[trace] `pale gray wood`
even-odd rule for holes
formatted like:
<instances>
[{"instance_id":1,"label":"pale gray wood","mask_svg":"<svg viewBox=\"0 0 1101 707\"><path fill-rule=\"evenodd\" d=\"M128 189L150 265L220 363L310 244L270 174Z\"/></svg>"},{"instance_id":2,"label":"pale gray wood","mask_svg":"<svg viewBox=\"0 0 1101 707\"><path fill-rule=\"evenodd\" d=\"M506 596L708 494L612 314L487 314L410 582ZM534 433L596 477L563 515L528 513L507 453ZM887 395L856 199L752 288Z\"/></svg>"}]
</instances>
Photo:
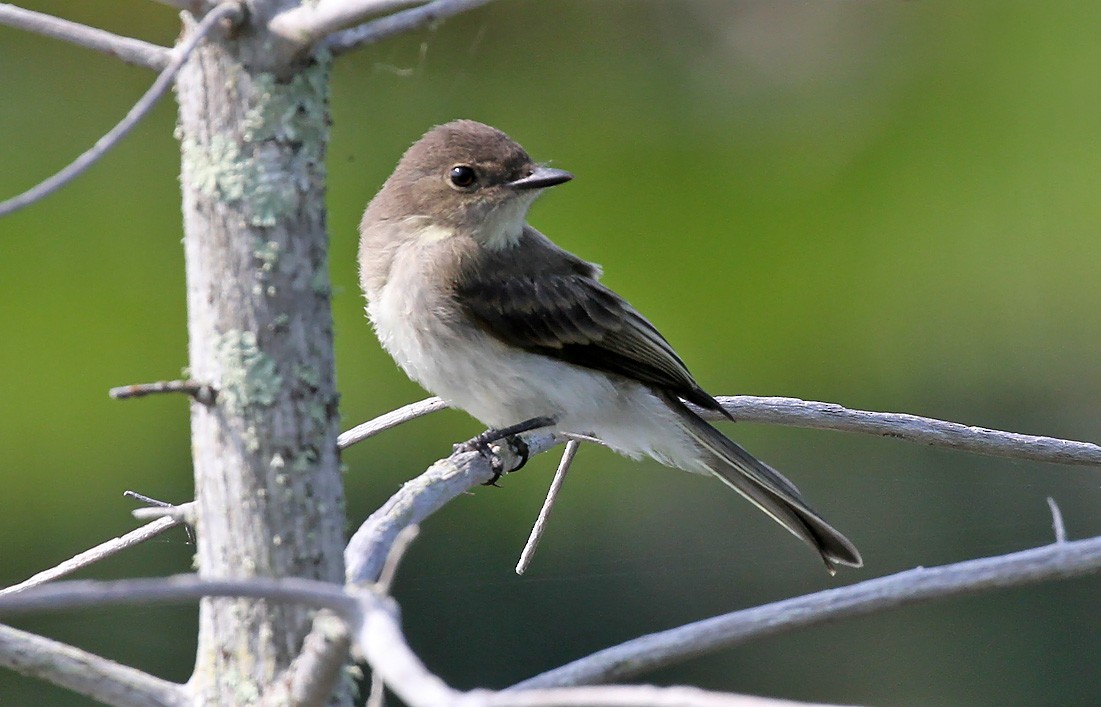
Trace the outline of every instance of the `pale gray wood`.
<instances>
[{"instance_id":1,"label":"pale gray wood","mask_svg":"<svg viewBox=\"0 0 1101 707\"><path fill-rule=\"evenodd\" d=\"M197 515L197 566L203 578L297 577L342 582L344 503L336 440L338 428L327 257L324 160L329 133L329 61L325 56L293 65L269 66L268 36L257 30L289 2L251 2L249 27L199 48L177 81L187 287L190 376L218 391L213 405L192 402L192 433ZM242 599L205 599L201 604L196 668L190 684L200 704L240 704L258 695L292 663L311 627L313 611L301 606ZM350 691L344 688L335 703L350 704Z\"/></svg>"},{"instance_id":2,"label":"pale gray wood","mask_svg":"<svg viewBox=\"0 0 1101 707\"><path fill-rule=\"evenodd\" d=\"M0 24L6 25L63 41L116 57L127 63L159 71L167 66L171 57L171 51L164 47L49 15L5 3L0 5Z\"/></svg>"}]
</instances>

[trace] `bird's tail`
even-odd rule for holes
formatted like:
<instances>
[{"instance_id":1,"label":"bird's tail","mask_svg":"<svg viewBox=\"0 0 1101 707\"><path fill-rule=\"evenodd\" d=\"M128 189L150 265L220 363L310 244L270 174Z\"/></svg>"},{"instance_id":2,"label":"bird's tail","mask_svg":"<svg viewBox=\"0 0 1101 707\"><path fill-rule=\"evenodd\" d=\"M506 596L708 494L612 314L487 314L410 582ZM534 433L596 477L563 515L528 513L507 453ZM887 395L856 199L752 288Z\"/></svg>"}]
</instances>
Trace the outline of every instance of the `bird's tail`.
<instances>
[{"instance_id":1,"label":"bird's tail","mask_svg":"<svg viewBox=\"0 0 1101 707\"><path fill-rule=\"evenodd\" d=\"M789 531L815 549L821 556L831 574L836 573L836 565L862 567L862 558L853 544L808 506L795 486L775 470L754 457L705 421L677 398L670 395L667 401L678 414L684 430L695 442L701 453L701 461L710 472L762 510Z\"/></svg>"}]
</instances>

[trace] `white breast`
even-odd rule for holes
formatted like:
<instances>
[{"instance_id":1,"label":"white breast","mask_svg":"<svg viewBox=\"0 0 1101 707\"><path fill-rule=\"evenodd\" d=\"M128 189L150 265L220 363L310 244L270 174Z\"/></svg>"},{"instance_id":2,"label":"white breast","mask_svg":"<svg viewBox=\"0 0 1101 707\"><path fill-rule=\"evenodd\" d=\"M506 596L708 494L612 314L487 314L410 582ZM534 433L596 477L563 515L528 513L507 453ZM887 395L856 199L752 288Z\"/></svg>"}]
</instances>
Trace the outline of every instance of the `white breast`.
<instances>
[{"instance_id":1,"label":"white breast","mask_svg":"<svg viewBox=\"0 0 1101 707\"><path fill-rule=\"evenodd\" d=\"M560 430L598 436L616 451L632 456L646 454L682 468L695 453L671 410L646 388L640 384L509 347L470 324L462 325L460 308L437 287L428 285L423 267L427 250L441 242L420 238L416 244L407 244L396 255L386 284L369 301L367 311L382 344L408 376L427 389L491 427L503 427L542 415L556 418Z\"/></svg>"}]
</instances>

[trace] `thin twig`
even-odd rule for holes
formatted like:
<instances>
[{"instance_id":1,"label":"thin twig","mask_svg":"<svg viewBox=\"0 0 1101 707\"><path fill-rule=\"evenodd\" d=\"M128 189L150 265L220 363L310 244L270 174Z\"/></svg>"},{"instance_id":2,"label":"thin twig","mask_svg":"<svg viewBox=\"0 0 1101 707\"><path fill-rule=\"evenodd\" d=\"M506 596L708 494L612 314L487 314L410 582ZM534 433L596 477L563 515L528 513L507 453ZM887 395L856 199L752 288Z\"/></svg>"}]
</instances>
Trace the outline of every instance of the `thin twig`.
<instances>
[{"instance_id":1,"label":"thin twig","mask_svg":"<svg viewBox=\"0 0 1101 707\"><path fill-rule=\"evenodd\" d=\"M617 685L607 686L558 688L518 691L509 690L488 694L483 703L486 707L831 707L825 704L800 702L771 698L709 691L694 687L680 686L663 687L648 685Z\"/></svg>"},{"instance_id":2,"label":"thin twig","mask_svg":"<svg viewBox=\"0 0 1101 707\"><path fill-rule=\"evenodd\" d=\"M124 62L161 72L170 62L171 49L136 39L117 35L107 31L4 3L0 7L0 24L46 36L116 57Z\"/></svg>"},{"instance_id":3,"label":"thin twig","mask_svg":"<svg viewBox=\"0 0 1101 707\"><path fill-rule=\"evenodd\" d=\"M515 569L516 574L522 575L528 568L545 530L553 506L564 483L567 474L580 445L578 440L570 439L566 444L563 454L543 504L522 552L518 563Z\"/></svg>"},{"instance_id":4,"label":"thin twig","mask_svg":"<svg viewBox=\"0 0 1101 707\"><path fill-rule=\"evenodd\" d=\"M385 684L377 672L372 671L371 678L371 683L367 701L366 700L365 707L385 707Z\"/></svg>"},{"instance_id":5,"label":"thin twig","mask_svg":"<svg viewBox=\"0 0 1101 707\"><path fill-rule=\"evenodd\" d=\"M308 47L336 32L365 22L369 18L422 4L425 0L320 0L315 3L302 3L274 16L267 26L270 31L302 47Z\"/></svg>"},{"instance_id":6,"label":"thin twig","mask_svg":"<svg viewBox=\"0 0 1101 707\"><path fill-rule=\"evenodd\" d=\"M134 509L131 514L135 519L144 520L163 518L172 518L183 524L188 525L194 524L197 504L193 501L177 505L167 504L169 505Z\"/></svg>"},{"instance_id":7,"label":"thin twig","mask_svg":"<svg viewBox=\"0 0 1101 707\"><path fill-rule=\"evenodd\" d=\"M1060 509L1055 500L1049 496L1047 501L1052 517L1052 525L1056 543L1061 543L1066 542L1067 536L1063 517Z\"/></svg>"},{"instance_id":8,"label":"thin twig","mask_svg":"<svg viewBox=\"0 0 1101 707\"><path fill-rule=\"evenodd\" d=\"M376 588L379 593L389 595L399 566L410 546L419 534L419 527L415 525L404 527L396 537L380 573Z\"/></svg>"},{"instance_id":9,"label":"thin twig","mask_svg":"<svg viewBox=\"0 0 1101 707\"><path fill-rule=\"evenodd\" d=\"M56 191L86 170L117 144L149 113L159 100L172 86L178 73L193 51L209 32L223 20L236 20L242 16L241 6L234 2L227 2L212 10L197 25L194 32L172 52L172 59L147 91L116 126L96 142L94 146L60 171L25 192L0 203L0 218L34 203Z\"/></svg>"},{"instance_id":10,"label":"thin twig","mask_svg":"<svg viewBox=\"0 0 1101 707\"><path fill-rule=\"evenodd\" d=\"M263 599L274 602L293 603L330 610L353 625L361 614L360 600L347 594L339 585L305 578L291 578L273 579L257 577L246 579L205 579L192 574L163 578L122 580L105 582L75 580L45 584L28 591L0 596L0 616L89 607L174 603L197 600L206 597L226 597Z\"/></svg>"},{"instance_id":11,"label":"thin twig","mask_svg":"<svg viewBox=\"0 0 1101 707\"><path fill-rule=\"evenodd\" d=\"M41 679L103 703L120 707L182 707L191 703L187 698L186 686L167 681L71 646L7 626L0 625L0 666L11 669L23 675Z\"/></svg>"},{"instance_id":12,"label":"thin twig","mask_svg":"<svg viewBox=\"0 0 1101 707\"><path fill-rule=\"evenodd\" d=\"M100 544L73 557L55 566L36 574L23 582L0 590L0 597L18 593L70 574L155 537L174 527L181 524L181 520L170 517L164 517L143 526L121 536Z\"/></svg>"},{"instance_id":13,"label":"thin twig","mask_svg":"<svg viewBox=\"0 0 1101 707\"><path fill-rule=\"evenodd\" d=\"M211 386L195 380L187 379L185 380L159 381L150 383L126 385L109 389L109 396L115 399L127 399L144 397L149 395L169 393L183 393L192 397L198 402L204 405L212 405L216 398L216 390Z\"/></svg>"},{"instance_id":14,"label":"thin twig","mask_svg":"<svg viewBox=\"0 0 1101 707\"><path fill-rule=\"evenodd\" d=\"M172 509L176 507L174 504L156 499L132 490L127 490L122 493L124 497L133 499L150 506L163 509Z\"/></svg>"},{"instance_id":15,"label":"thin twig","mask_svg":"<svg viewBox=\"0 0 1101 707\"><path fill-rule=\"evenodd\" d=\"M492 0L435 0L426 5L392 14L380 19L330 35L325 43L335 55L380 42L385 39L436 23L455 15L474 9L486 4Z\"/></svg>"},{"instance_id":16,"label":"thin twig","mask_svg":"<svg viewBox=\"0 0 1101 707\"><path fill-rule=\"evenodd\" d=\"M136 520L154 520L162 518L170 518L181 524L187 536L187 544L195 545L194 527L197 517L197 507L196 502L192 501L177 505L158 502L154 506L134 509L131 514ZM124 495L130 494L136 496L141 495L127 490ZM150 501L154 500L141 497Z\"/></svg>"},{"instance_id":17,"label":"thin twig","mask_svg":"<svg viewBox=\"0 0 1101 707\"><path fill-rule=\"evenodd\" d=\"M345 449L355 444L379 433L409 421L449 407L443 400L437 397L431 397L420 401L406 405L361 424L339 435L338 440L338 448Z\"/></svg>"},{"instance_id":18,"label":"thin twig","mask_svg":"<svg viewBox=\"0 0 1101 707\"><path fill-rule=\"evenodd\" d=\"M568 440L572 440L580 442L587 442L589 443L607 447L606 443L604 441L592 436L583 434L573 433L562 433L563 437Z\"/></svg>"},{"instance_id":19,"label":"thin twig","mask_svg":"<svg viewBox=\"0 0 1101 707\"><path fill-rule=\"evenodd\" d=\"M1013 433L900 413L873 412L846 408L836 404L781 397L725 396L717 399L737 420L818 429L866 433L986 455L1072 465L1101 465L1101 446L1092 443ZM724 419L718 412L704 415L713 420Z\"/></svg>"},{"instance_id":20,"label":"thin twig","mask_svg":"<svg viewBox=\"0 0 1101 707\"><path fill-rule=\"evenodd\" d=\"M644 673L759 638L809 626L931 600L1091 574L1101 570L1101 536L1085 540L1058 543L1000 556L977 559L931 568L918 568L867 581L722 615L628 641L521 682L509 689L521 689L623 681Z\"/></svg>"},{"instance_id":21,"label":"thin twig","mask_svg":"<svg viewBox=\"0 0 1101 707\"><path fill-rule=\"evenodd\" d=\"M130 513L134 518L140 520L153 520L166 517L171 518L182 524L187 536L187 544L195 544L195 539L193 530L196 520L196 505L194 501L178 505L158 500L131 490L123 492L124 497L132 498L147 505L148 507L135 509Z\"/></svg>"}]
</instances>

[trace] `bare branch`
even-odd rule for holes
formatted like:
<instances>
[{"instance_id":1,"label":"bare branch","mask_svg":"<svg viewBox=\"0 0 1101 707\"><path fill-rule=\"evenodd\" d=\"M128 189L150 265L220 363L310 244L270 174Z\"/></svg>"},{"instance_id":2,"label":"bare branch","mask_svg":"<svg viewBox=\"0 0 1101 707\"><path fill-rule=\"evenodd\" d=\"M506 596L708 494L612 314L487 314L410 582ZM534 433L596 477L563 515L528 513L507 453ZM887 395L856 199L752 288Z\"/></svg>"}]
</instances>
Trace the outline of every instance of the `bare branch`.
<instances>
[{"instance_id":1,"label":"bare branch","mask_svg":"<svg viewBox=\"0 0 1101 707\"><path fill-rule=\"evenodd\" d=\"M386 684L382 680L378 673L371 671L371 687L370 691L367 695L367 700L362 707L385 707L386 703Z\"/></svg>"},{"instance_id":2,"label":"bare branch","mask_svg":"<svg viewBox=\"0 0 1101 707\"><path fill-rule=\"evenodd\" d=\"M24 593L0 597L0 616L39 611L54 611L79 607L158 603L194 600L209 596L261 598L269 601L290 602L329 609L353 630L357 645L399 695L413 694L416 698L410 704L448 704L459 694L427 671L405 642L397 617L396 603L368 589L357 591L354 597L339 586L323 582L298 578L273 579L255 578L244 580L205 580L193 575L172 578L128 580L109 582L74 581L45 585ZM69 647L54 643L55 650L62 651ZM447 700L429 701L431 696L442 696Z\"/></svg>"},{"instance_id":3,"label":"bare branch","mask_svg":"<svg viewBox=\"0 0 1101 707\"><path fill-rule=\"evenodd\" d=\"M388 38L439 22L450 17L479 7L486 4L492 0L435 0L426 5L396 13L329 36L326 44L334 54L338 54L376 43Z\"/></svg>"},{"instance_id":4,"label":"bare branch","mask_svg":"<svg viewBox=\"0 0 1101 707\"><path fill-rule=\"evenodd\" d=\"M489 459L477 452L458 452L435 463L421 475L405 483L400 490L366 520L352 537L345 551L346 577L350 585L377 583L386 557L399 532L407 526L417 525L449 501L472 488L493 478L494 474ZM546 432L538 432L523 435L530 455L534 456L562 442L562 438ZM494 449L505 469L514 469L519 462L505 444Z\"/></svg>"},{"instance_id":5,"label":"bare branch","mask_svg":"<svg viewBox=\"0 0 1101 707\"><path fill-rule=\"evenodd\" d=\"M224 597L253 598L329 609L351 624L356 622L361 612L359 601L345 593L339 585L301 578L203 579L195 575L179 575L174 577L147 579L133 579L105 582L78 580L41 585L29 591L0 596L0 615L22 614L45 611L56 611L84 607L169 603L198 600L204 597Z\"/></svg>"},{"instance_id":6,"label":"bare branch","mask_svg":"<svg viewBox=\"0 0 1101 707\"><path fill-rule=\"evenodd\" d=\"M134 509L130 514L137 519L144 520L162 518L171 518L181 524L194 525L196 513L196 503L192 501L178 505L168 504Z\"/></svg>"},{"instance_id":7,"label":"bare branch","mask_svg":"<svg viewBox=\"0 0 1101 707\"><path fill-rule=\"evenodd\" d=\"M383 594L389 594L399 566L410 546L419 534L419 526L413 525L402 529L396 537L380 573L379 579L376 585L376 590Z\"/></svg>"},{"instance_id":8,"label":"bare branch","mask_svg":"<svg viewBox=\"0 0 1101 707\"><path fill-rule=\"evenodd\" d=\"M744 643L750 640L809 626L931 600L1090 574L1101 570L1101 536L1086 540L1058 543L1000 556L972 560L931 568L918 568L855 584L730 613L644 636L601 651L524 681L509 689L522 689L622 681L652 670Z\"/></svg>"},{"instance_id":9,"label":"bare branch","mask_svg":"<svg viewBox=\"0 0 1101 707\"><path fill-rule=\"evenodd\" d=\"M23 675L41 679L104 703L121 707L182 707L188 703L185 686L169 682L68 645L0 624L0 666L11 669Z\"/></svg>"},{"instance_id":10,"label":"bare branch","mask_svg":"<svg viewBox=\"0 0 1101 707\"><path fill-rule=\"evenodd\" d=\"M570 439L566 444L561 460L554 476L543 505L523 550L515 570L516 574L522 575L528 567L541 539L548 521L550 512L565 481L566 475L581 444L578 440Z\"/></svg>"},{"instance_id":11,"label":"bare branch","mask_svg":"<svg viewBox=\"0 0 1101 707\"><path fill-rule=\"evenodd\" d=\"M483 690L460 693L430 672L410 648L401 629L396 605L391 599L368 592L359 592L364 611L356 642L377 676L401 699L412 707L447 705L458 707L772 707L794 707L799 703L709 692L687 687L658 688L647 686L618 686L496 692Z\"/></svg>"},{"instance_id":12,"label":"bare branch","mask_svg":"<svg viewBox=\"0 0 1101 707\"><path fill-rule=\"evenodd\" d=\"M278 14L269 23L268 28L271 32L284 38L301 47L311 46L333 33L359 24L373 17L423 3L425 0L320 0L315 4L303 3Z\"/></svg>"},{"instance_id":13,"label":"bare branch","mask_svg":"<svg viewBox=\"0 0 1101 707\"><path fill-rule=\"evenodd\" d=\"M365 707L385 707L385 684L377 672L372 671L371 678L371 683Z\"/></svg>"},{"instance_id":14,"label":"bare branch","mask_svg":"<svg viewBox=\"0 0 1101 707\"><path fill-rule=\"evenodd\" d=\"M652 702L641 693L594 692L526 693L522 690L622 679L685 659L791 629L934 599L1091 573L1101 569L1101 537L1088 540L1059 543L999 557L968 561L936 568L912 570L858 584L728 614L631 641L531 679L511 689L516 692L507 698L482 691L460 694L429 672L406 644L398 622L396 604L371 590L357 591L353 597L340 587L317 581L297 579L204 580L191 576L159 580L129 580L109 583L69 582L43 586L21 594L0 597L0 614L87 606L174 601L210 596L234 596L300 603L330 609L354 629L355 641L389 687L411 705L448 704L504 706L696 704L714 706L740 703L707 701L671 701L673 693L654 694Z\"/></svg>"},{"instance_id":15,"label":"bare branch","mask_svg":"<svg viewBox=\"0 0 1101 707\"><path fill-rule=\"evenodd\" d=\"M409 421L449 407L443 400L437 397L431 397L424 400L409 404L359 425L339 435L338 440L338 447L343 450L365 439Z\"/></svg>"},{"instance_id":16,"label":"bare branch","mask_svg":"<svg viewBox=\"0 0 1101 707\"><path fill-rule=\"evenodd\" d=\"M375 674L410 707L458 704L459 693L450 687L441 679L429 671L412 650L406 641L399 622L397 604L387 597L381 597L368 590L355 592L362 599L367 608L357 631L355 641L357 647L370 665Z\"/></svg>"},{"instance_id":17,"label":"bare branch","mask_svg":"<svg viewBox=\"0 0 1101 707\"><path fill-rule=\"evenodd\" d=\"M213 4L213 0L153 0L155 2L181 10L186 10L191 12L196 15L201 14L202 9Z\"/></svg>"},{"instance_id":18,"label":"bare branch","mask_svg":"<svg viewBox=\"0 0 1101 707\"><path fill-rule=\"evenodd\" d=\"M105 542L79 554L51 568L38 573L23 582L0 590L0 597L11 594L15 594L57 579L100 561L161 534L169 529L181 524L180 520L169 517L164 517L141 527L124 535Z\"/></svg>"},{"instance_id":19,"label":"bare branch","mask_svg":"<svg viewBox=\"0 0 1101 707\"><path fill-rule=\"evenodd\" d=\"M195 31L172 52L172 59L159 75L150 88L115 127L96 142L94 146L60 171L25 192L0 203L0 218L48 196L81 174L125 137L152 109L160 98L171 88L177 74L190 55L211 29L224 20L237 21L242 15L242 10L236 2L227 2L208 13L196 27Z\"/></svg>"},{"instance_id":20,"label":"bare branch","mask_svg":"<svg viewBox=\"0 0 1101 707\"><path fill-rule=\"evenodd\" d=\"M140 40L119 35L78 23L4 3L0 5L0 24L6 25L53 38L110 55L130 64L160 71L167 66L171 57L171 51L167 48Z\"/></svg>"},{"instance_id":21,"label":"bare branch","mask_svg":"<svg viewBox=\"0 0 1101 707\"><path fill-rule=\"evenodd\" d=\"M351 636L346 623L331 613L323 610L314 618L312 631L305 637L300 653L264 695L259 704L263 707L322 707L327 704L346 662L351 645Z\"/></svg>"},{"instance_id":22,"label":"bare branch","mask_svg":"<svg viewBox=\"0 0 1101 707\"><path fill-rule=\"evenodd\" d=\"M109 396L115 399L126 399L143 397L154 394L175 393L184 393L192 397L201 404L208 405L213 404L216 398L216 391L212 386L193 380L159 381L151 383L126 385L109 389Z\"/></svg>"},{"instance_id":23,"label":"bare branch","mask_svg":"<svg viewBox=\"0 0 1101 707\"><path fill-rule=\"evenodd\" d=\"M1056 543L1061 543L1066 541L1066 531L1062 514L1057 504L1053 498L1049 496L1047 502L1052 515L1052 525Z\"/></svg>"},{"instance_id":24,"label":"bare branch","mask_svg":"<svg viewBox=\"0 0 1101 707\"><path fill-rule=\"evenodd\" d=\"M1101 465L1101 445L1041 436L1024 435L900 413L873 412L849 409L836 404L780 397L724 396L717 399L737 420L818 429L857 432L891 437L922 444L937 446L986 455L1072 465ZM698 410L710 420L726 419L717 413Z\"/></svg>"},{"instance_id":25,"label":"bare branch","mask_svg":"<svg viewBox=\"0 0 1101 707\"><path fill-rule=\"evenodd\" d=\"M1091 443L1041 436L1025 435L901 413L874 412L847 408L837 404L782 397L740 396L719 396L718 400L739 421L818 429L865 433L985 455L1071 465L1101 466L1101 446ZM447 407L439 398L430 398L411 404L356 427L341 435L345 447L404 422ZM727 419L718 413L694 407L706 419L722 421ZM571 434L571 438L586 438Z\"/></svg>"},{"instance_id":26,"label":"bare branch","mask_svg":"<svg viewBox=\"0 0 1101 707\"><path fill-rule=\"evenodd\" d=\"M266 695L263 704L323 705L347 651L347 627L353 627L357 646L383 681L412 707L443 704L470 707L541 707L595 705L642 707L780 707L796 703L706 692L692 688L658 688L635 686L495 692L480 690L460 694L428 670L410 648L401 630L396 603L372 589L355 591L353 596L333 584L301 579L204 580L192 575L175 578L110 582L67 582L41 587L22 595L0 598L0 614L91 606L191 600L204 596L230 596L294 602L329 608L335 613L318 619L311 641L323 632L329 634L329 645L306 648L297 663L299 670L286 672L287 684ZM185 705L185 687L168 683L64 645L0 626L0 662L110 703L136 707L140 705ZM321 679L313 668L325 673Z\"/></svg>"},{"instance_id":27,"label":"bare branch","mask_svg":"<svg viewBox=\"0 0 1101 707\"><path fill-rule=\"evenodd\" d=\"M487 707L829 707L824 705L753 696L715 692L685 686L663 687L644 685L617 685L613 686L562 688L516 691L506 691L489 694L482 703Z\"/></svg>"}]
</instances>

